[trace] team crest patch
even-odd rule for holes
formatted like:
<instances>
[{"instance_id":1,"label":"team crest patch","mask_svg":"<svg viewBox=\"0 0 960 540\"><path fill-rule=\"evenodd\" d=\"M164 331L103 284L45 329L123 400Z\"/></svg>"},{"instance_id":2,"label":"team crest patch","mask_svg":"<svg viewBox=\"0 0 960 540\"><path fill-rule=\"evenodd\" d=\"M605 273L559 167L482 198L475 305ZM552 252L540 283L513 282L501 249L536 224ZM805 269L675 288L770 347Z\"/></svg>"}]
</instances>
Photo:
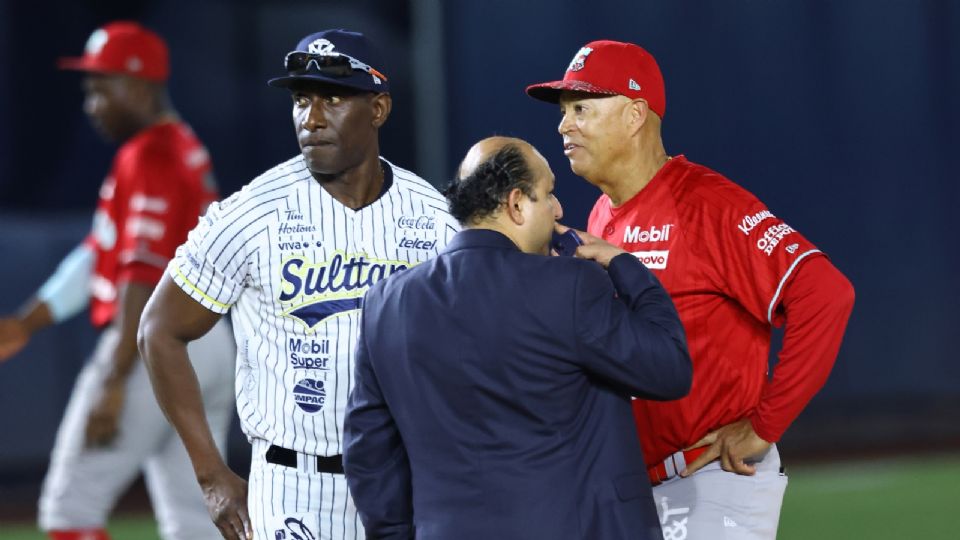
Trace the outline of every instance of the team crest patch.
<instances>
[{"instance_id":1,"label":"team crest patch","mask_svg":"<svg viewBox=\"0 0 960 540\"><path fill-rule=\"evenodd\" d=\"M332 53L335 46L332 42L324 38L322 38L314 41L308 45L308 53L315 54L328 55Z\"/></svg>"},{"instance_id":2,"label":"team crest patch","mask_svg":"<svg viewBox=\"0 0 960 540\"><path fill-rule=\"evenodd\" d=\"M589 54L593 52L593 49L589 47L582 47L574 57L568 66L567 71L578 71L584 68L584 64Z\"/></svg>"},{"instance_id":3,"label":"team crest patch","mask_svg":"<svg viewBox=\"0 0 960 540\"><path fill-rule=\"evenodd\" d=\"M92 55L98 55L108 40L108 35L106 31L102 29L97 29L89 37L85 45L85 53Z\"/></svg>"},{"instance_id":4,"label":"team crest patch","mask_svg":"<svg viewBox=\"0 0 960 540\"><path fill-rule=\"evenodd\" d=\"M303 379L297 383L293 390L295 404L302 410L308 413L316 413L323 407L326 395L323 382L312 379Z\"/></svg>"}]
</instances>

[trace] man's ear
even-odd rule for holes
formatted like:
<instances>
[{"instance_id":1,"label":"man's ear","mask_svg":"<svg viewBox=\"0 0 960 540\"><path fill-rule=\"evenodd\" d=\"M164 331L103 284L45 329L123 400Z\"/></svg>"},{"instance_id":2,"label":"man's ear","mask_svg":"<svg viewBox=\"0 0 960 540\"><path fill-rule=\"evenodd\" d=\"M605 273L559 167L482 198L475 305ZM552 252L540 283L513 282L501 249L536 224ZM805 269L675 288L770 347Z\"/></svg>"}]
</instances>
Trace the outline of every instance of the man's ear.
<instances>
[{"instance_id":1,"label":"man's ear","mask_svg":"<svg viewBox=\"0 0 960 540\"><path fill-rule=\"evenodd\" d=\"M640 98L631 100L625 109L630 133L632 135L636 134L648 121L650 113L649 106L646 100Z\"/></svg>"},{"instance_id":2,"label":"man's ear","mask_svg":"<svg viewBox=\"0 0 960 540\"><path fill-rule=\"evenodd\" d=\"M523 225L525 219L523 213L524 204L526 204L527 198L520 188L514 188L509 192L506 202L507 208L506 206L505 212L516 225Z\"/></svg>"},{"instance_id":3,"label":"man's ear","mask_svg":"<svg viewBox=\"0 0 960 540\"><path fill-rule=\"evenodd\" d=\"M125 85L124 93L125 92L128 103L134 104L137 114L148 115L161 108L160 102L162 93L157 84L143 79L130 77L122 79Z\"/></svg>"},{"instance_id":4,"label":"man's ear","mask_svg":"<svg viewBox=\"0 0 960 540\"><path fill-rule=\"evenodd\" d=\"M375 95L372 99L371 104L373 112L373 123L374 127L379 128L385 123L392 109L392 98L389 94L381 93Z\"/></svg>"}]
</instances>

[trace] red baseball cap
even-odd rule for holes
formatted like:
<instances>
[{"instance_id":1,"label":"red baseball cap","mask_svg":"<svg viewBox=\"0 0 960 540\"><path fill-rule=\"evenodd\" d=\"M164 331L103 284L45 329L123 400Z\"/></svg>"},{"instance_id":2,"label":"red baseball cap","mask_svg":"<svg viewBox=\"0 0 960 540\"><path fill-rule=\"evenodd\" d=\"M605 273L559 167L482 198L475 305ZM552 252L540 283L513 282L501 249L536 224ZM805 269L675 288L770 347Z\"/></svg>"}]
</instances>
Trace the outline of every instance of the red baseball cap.
<instances>
[{"instance_id":1,"label":"red baseball cap","mask_svg":"<svg viewBox=\"0 0 960 540\"><path fill-rule=\"evenodd\" d=\"M665 112L665 90L661 72L653 56L642 48L634 44L607 40L601 40L588 43L578 51L569 65L562 80L531 85L526 88L526 93L536 99L557 104L561 92L565 90L610 95L622 95L632 99L641 98L646 100L650 109L662 118Z\"/></svg>"},{"instance_id":2,"label":"red baseball cap","mask_svg":"<svg viewBox=\"0 0 960 540\"><path fill-rule=\"evenodd\" d=\"M126 21L119 21L109 23L95 30L87 40L83 56L79 57L61 58L57 65L62 69L102 73L111 73L122 74L158 82L165 82L169 75L169 63L167 46L160 36L134 22Z\"/></svg>"}]
</instances>

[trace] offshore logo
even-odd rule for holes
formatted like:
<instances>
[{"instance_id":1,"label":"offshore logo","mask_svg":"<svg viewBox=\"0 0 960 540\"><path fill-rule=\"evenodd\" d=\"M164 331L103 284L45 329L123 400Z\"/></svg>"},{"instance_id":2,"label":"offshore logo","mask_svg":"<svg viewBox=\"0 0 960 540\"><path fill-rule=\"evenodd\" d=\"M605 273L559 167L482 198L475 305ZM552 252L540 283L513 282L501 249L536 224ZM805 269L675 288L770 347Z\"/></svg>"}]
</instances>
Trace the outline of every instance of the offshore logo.
<instances>
[{"instance_id":1,"label":"offshore logo","mask_svg":"<svg viewBox=\"0 0 960 540\"><path fill-rule=\"evenodd\" d=\"M347 254L337 252L330 260L317 263L308 262L301 256L295 256L284 261L281 267L280 294L278 300L284 308L284 315L298 319L310 330L326 319L352 311L360 309L361 300L366 291L379 281L409 266L407 262L367 258L365 253Z\"/></svg>"}]
</instances>

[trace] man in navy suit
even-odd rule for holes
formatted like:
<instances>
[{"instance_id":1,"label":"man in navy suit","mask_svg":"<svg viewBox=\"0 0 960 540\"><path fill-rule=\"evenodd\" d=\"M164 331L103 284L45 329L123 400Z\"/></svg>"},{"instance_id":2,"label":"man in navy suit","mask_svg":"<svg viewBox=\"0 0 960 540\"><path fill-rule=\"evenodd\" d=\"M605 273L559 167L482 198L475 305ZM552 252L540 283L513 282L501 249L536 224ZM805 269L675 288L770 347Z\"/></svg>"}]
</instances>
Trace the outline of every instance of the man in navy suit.
<instances>
[{"instance_id":1,"label":"man in navy suit","mask_svg":"<svg viewBox=\"0 0 960 540\"><path fill-rule=\"evenodd\" d=\"M347 481L369 538L469 539L662 539L662 535L634 425L630 396L661 401L686 396L693 377L683 329L668 295L655 278L634 256L584 232L576 257L550 257L550 239L563 210L552 193L554 178L546 161L532 146L520 140L497 137L483 140L470 150L447 194L451 212L465 227L439 256L379 283L365 296L361 332L357 347L355 386L349 399L344 430L344 465Z\"/></svg>"}]
</instances>

